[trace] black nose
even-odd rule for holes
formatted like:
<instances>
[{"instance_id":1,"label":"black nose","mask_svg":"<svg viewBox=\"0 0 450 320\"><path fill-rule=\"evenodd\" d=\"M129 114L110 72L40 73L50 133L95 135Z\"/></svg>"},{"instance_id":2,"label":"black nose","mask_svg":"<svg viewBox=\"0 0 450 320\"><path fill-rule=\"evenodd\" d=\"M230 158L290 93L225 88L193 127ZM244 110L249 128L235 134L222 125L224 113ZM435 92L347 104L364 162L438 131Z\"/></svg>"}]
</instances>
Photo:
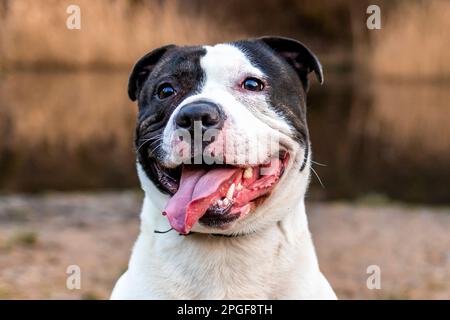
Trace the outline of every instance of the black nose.
<instances>
[{"instance_id":1,"label":"black nose","mask_svg":"<svg viewBox=\"0 0 450 320\"><path fill-rule=\"evenodd\" d=\"M196 122L200 125L203 131L210 129L219 129L223 126L224 120L223 113L218 105L214 103L207 101L198 101L187 104L180 109L177 115L175 120L177 127L193 131L195 126Z\"/></svg>"}]
</instances>

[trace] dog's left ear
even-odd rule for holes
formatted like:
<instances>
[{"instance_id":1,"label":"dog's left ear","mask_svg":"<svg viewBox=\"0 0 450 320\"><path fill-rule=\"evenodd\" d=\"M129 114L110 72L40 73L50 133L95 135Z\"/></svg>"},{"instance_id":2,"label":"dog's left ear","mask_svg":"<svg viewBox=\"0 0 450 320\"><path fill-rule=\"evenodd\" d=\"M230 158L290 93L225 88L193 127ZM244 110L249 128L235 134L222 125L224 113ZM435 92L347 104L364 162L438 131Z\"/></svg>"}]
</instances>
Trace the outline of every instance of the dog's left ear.
<instances>
[{"instance_id":1,"label":"dog's left ear","mask_svg":"<svg viewBox=\"0 0 450 320\"><path fill-rule=\"evenodd\" d=\"M263 42L271 48L291 65L295 69L303 84L305 90L309 89L308 80L308 74L313 70L320 84L324 82L323 76L323 72L321 64L315 54L303 44L296 40L283 37L275 37L267 36L256 39Z\"/></svg>"}]
</instances>

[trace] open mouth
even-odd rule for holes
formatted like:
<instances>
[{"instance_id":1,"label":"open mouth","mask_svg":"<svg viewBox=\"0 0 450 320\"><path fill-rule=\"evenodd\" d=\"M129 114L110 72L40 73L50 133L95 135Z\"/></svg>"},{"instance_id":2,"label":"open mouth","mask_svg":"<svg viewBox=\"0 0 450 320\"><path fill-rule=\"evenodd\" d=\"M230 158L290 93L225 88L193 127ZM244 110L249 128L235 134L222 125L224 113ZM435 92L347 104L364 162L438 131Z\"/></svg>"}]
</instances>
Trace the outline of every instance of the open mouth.
<instances>
[{"instance_id":1,"label":"open mouth","mask_svg":"<svg viewBox=\"0 0 450 320\"><path fill-rule=\"evenodd\" d=\"M175 169L165 169L155 162L152 169L160 179L161 184L173 195L169 200L163 213L169 220L172 227L181 234L188 234L196 222L209 227L221 228L241 217L246 215L264 201L270 194L280 179L289 160L289 153L281 152L277 157L273 157L265 164L244 167L240 166L222 165L182 165Z\"/></svg>"}]
</instances>

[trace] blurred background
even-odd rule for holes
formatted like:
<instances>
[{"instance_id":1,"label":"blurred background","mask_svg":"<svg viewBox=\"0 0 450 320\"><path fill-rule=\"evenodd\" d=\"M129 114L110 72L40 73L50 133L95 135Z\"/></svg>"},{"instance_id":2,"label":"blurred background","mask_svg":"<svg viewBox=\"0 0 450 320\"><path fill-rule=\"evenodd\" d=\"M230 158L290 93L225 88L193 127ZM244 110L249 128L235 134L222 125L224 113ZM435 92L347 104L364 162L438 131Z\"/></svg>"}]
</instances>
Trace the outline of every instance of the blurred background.
<instances>
[{"instance_id":1,"label":"blurred background","mask_svg":"<svg viewBox=\"0 0 450 320\"><path fill-rule=\"evenodd\" d=\"M261 0L257 2L192 0L60 0L0 0L0 298L67 298L98 299L107 298L116 278L125 270L130 251L138 231L138 214L142 197L135 172L133 141L136 107L126 96L128 72L135 61L151 49L170 43L181 45L208 44L264 35L281 35L299 39L317 54L324 67L325 83L321 86L313 82L308 99L308 120L313 148L314 168L323 184L313 175L307 199L307 209L321 267L341 299L450 299L450 58L450 0L351 1ZM67 290L66 285L66 267L75 264L82 269L82 290ZM378 265L382 273L382 289L370 291L366 285L368 265ZM75 3L81 8L81 30L66 29L67 7ZM381 30L368 30L366 9L371 3L381 7Z\"/></svg>"}]
</instances>

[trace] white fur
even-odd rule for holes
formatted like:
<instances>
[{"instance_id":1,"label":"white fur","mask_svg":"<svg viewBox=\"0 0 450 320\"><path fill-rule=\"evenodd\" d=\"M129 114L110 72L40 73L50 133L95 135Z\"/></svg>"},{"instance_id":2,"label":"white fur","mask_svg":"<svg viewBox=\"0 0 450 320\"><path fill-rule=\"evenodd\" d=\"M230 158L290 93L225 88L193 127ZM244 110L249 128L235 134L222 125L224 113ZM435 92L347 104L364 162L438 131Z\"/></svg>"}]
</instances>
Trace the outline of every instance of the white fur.
<instances>
[{"instance_id":1,"label":"white fur","mask_svg":"<svg viewBox=\"0 0 450 320\"><path fill-rule=\"evenodd\" d=\"M270 197L254 212L238 220L225 230L214 230L195 224L192 230L199 233L187 236L181 236L174 232L155 234L153 230L166 230L170 228L167 218L161 215L168 197L161 194L146 176L138 163L138 173L145 196L141 217L141 231L133 250L128 269L118 281L111 295L111 299L336 299L335 295L319 268L305 213L304 198L309 179L310 158L305 169L300 172L305 150L289 137L292 130L283 118L270 109L266 96L262 93L245 94L239 91L240 82L248 76L265 77L261 70L253 67L243 52L229 45L207 47L207 54L200 60L206 75L206 82L200 93L185 99L180 106L198 99L209 99L218 103L224 108L227 116L226 130L235 142L248 144L252 148L258 145L254 140L268 134L279 139L282 146L290 151L290 160L283 176ZM170 161L174 127L172 118L164 132L164 144ZM246 234L238 237L217 237L203 233ZM262 147L261 156L270 156L270 151ZM238 155L227 150L227 160Z\"/></svg>"}]
</instances>

